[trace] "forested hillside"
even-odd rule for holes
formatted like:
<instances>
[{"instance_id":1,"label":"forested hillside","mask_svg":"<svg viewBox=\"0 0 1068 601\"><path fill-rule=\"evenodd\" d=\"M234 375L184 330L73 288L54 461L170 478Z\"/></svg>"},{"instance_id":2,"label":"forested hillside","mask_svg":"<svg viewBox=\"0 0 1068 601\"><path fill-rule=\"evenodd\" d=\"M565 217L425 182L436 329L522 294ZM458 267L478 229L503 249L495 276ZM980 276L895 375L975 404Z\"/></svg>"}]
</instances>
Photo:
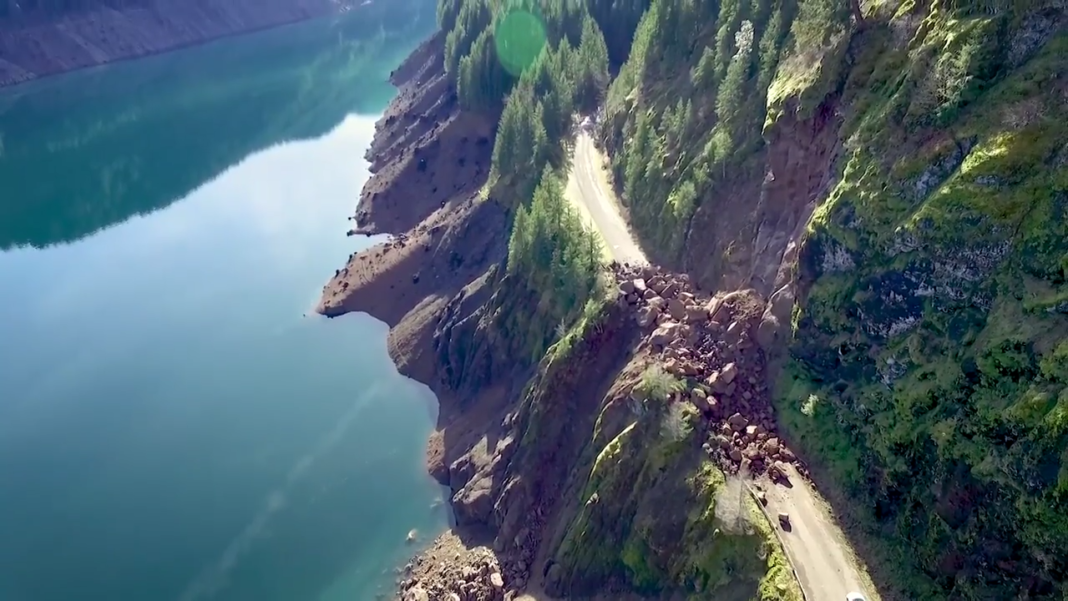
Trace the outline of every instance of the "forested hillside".
<instances>
[{"instance_id":1,"label":"forested hillside","mask_svg":"<svg viewBox=\"0 0 1068 601\"><path fill-rule=\"evenodd\" d=\"M1060 0L865 0L614 0L519 2L441 0L438 19L447 33L446 64L465 109L501 116L487 194L516 208L505 287L495 298L513 345L534 361L576 319L596 288L595 242L587 239L560 200L572 114L603 109L599 135L612 161L615 183L647 250L667 266L690 272L707 289L755 287L775 308L764 351L777 359L779 421L813 467L818 482L863 534L885 578L913 599L1065 598L1068 573L1068 41L1066 7ZM528 298L538 299L534 316L515 309Z\"/></svg>"},{"instance_id":2,"label":"forested hillside","mask_svg":"<svg viewBox=\"0 0 1068 601\"><path fill-rule=\"evenodd\" d=\"M514 226L509 247L507 276L494 300L511 353L522 361L537 363L550 343L572 324L597 289L601 263L600 240L585 230L564 199L563 186L569 159L573 116L594 111L605 96L612 59L625 56L627 46L617 41L628 39L642 13L643 2L595 2L588 5L564 0L500 2L485 0L442 0L439 4L439 21L446 32L445 65L456 86L463 109L501 115L486 194L515 209ZM616 34L613 53L606 41L601 25ZM523 308L536 306L534 313Z\"/></svg>"}]
</instances>

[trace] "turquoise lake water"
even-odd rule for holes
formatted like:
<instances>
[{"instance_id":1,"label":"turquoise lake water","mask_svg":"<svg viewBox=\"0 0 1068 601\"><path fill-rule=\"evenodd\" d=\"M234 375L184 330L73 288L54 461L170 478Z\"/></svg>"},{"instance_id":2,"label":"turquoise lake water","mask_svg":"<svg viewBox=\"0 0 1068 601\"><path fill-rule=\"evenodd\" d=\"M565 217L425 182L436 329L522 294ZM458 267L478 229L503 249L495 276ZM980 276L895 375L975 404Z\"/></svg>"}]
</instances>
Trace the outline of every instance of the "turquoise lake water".
<instances>
[{"instance_id":1,"label":"turquoise lake water","mask_svg":"<svg viewBox=\"0 0 1068 601\"><path fill-rule=\"evenodd\" d=\"M392 591L393 569L414 551L404 540L413 527L427 538L447 527L440 489L425 473L423 451L437 408L428 388L399 376L385 352L386 326L362 314L327 320L310 313L322 286L347 256L370 242L344 236L368 168L363 158L377 117L394 92L387 80L390 70L433 29L434 0L413 0L408 4L233 38L178 52L56 77L0 92L0 601L370 600Z\"/></svg>"}]
</instances>

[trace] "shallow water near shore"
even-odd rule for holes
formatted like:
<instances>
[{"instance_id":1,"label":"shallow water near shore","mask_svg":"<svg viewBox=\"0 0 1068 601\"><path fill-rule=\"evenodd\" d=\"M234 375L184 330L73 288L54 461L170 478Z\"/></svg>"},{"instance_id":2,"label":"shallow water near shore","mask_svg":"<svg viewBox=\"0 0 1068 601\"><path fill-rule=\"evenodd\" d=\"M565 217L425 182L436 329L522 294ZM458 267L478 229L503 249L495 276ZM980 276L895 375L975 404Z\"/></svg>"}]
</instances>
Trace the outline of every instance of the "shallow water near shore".
<instances>
[{"instance_id":1,"label":"shallow water near shore","mask_svg":"<svg viewBox=\"0 0 1068 601\"><path fill-rule=\"evenodd\" d=\"M3 601L371 600L392 591L393 569L413 553L405 538L413 527L425 541L447 526L440 488L425 474L423 451L437 408L430 390L397 374L385 351L386 326L362 314L329 320L311 314L319 289L346 257L371 241L343 236L368 169L363 155L372 138L375 120L393 94L387 74L433 27L433 0L420 12L378 25L329 18L231 39L179 52L71 74L0 91L0 586Z\"/></svg>"}]
</instances>

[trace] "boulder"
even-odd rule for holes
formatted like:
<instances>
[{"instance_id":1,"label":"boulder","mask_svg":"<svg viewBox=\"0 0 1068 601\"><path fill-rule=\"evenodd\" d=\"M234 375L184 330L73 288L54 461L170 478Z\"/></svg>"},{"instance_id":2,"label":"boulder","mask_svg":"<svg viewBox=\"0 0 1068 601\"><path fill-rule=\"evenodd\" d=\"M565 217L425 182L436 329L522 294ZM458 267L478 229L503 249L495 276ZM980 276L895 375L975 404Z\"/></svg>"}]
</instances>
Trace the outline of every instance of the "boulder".
<instances>
[{"instance_id":1,"label":"boulder","mask_svg":"<svg viewBox=\"0 0 1068 601\"><path fill-rule=\"evenodd\" d=\"M640 327L644 328L648 327L654 323L659 313L654 307L647 306L640 309L637 314L637 321Z\"/></svg>"},{"instance_id":2,"label":"boulder","mask_svg":"<svg viewBox=\"0 0 1068 601\"><path fill-rule=\"evenodd\" d=\"M625 280L619 284L619 289L622 294L626 295L630 295L636 291L636 286L633 280Z\"/></svg>"},{"instance_id":3,"label":"boulder","mask_svg":"<svg viewBox=\"0 0 1068 601\"><path fill-rule=\"evenodd\" d=\"M713 392L722 393L726 391L726 385L721 376L719 371L714 371L706 378L705 383Z\"/></svg>"},{"instance_id":4,"label":"boulder","mask_svg":"<svg viewBox=\"0 0 1068 601\"><path fill-rule=\"evenodd\" d=\"M691 306L686 307L685 320L686 322L693 323L701 322L707 319L707 315L703 309L697 306Z\"/></svg>"},{"instance_id":5,"label":"boulder","mask_svg":"<svg viewBox=\"0 0 1068 601\"><path fill-rule=\"evenodd\" d=\"M722 302L720 298L713 298L705 305L705 311L711 319L717 312Z\"/></svg>"},{"instance_id":6,"label":"boulder","mask_svg":"<svg viewBox=\"0 0 1068 601\"><path fill-rule=\"evenodd\" d=\"M775 461L768 467L768 475L774 481L788 481L788 477L786 464L780 461Z\"/></svg>"},{"instance_id":7,"label":"boulder","mask_svg":"<svg viewBox=\"0 0 1068 601\"><path fill-rule=\"evenodd\" d=\"M663 290L666 288L667 284L661 276L657 275L649 280L648 285L649 288L662 295Z\"/></svg>"},{"instance_id":8,"label":"boulder","mask_svg":"<svg viewBox=\"0 0 1068 601\"><path fill-rule=\"evenodd\" d=\"M423 588L421 584L417 584L406 591L403 596L403 601L429 601L430 598L428 592Z\"/></svg>"},{"instance_id":9,"label":"boulder","mask_svg":"<svg viewBox=\"0 0 1068 601\"><path fill-rule=\"evenodd\" d=\"M716 413L719 407L719 400L714 396L708 396L706 401L708 405L708 410L713 413Z\"/></svg>"},{"instance_id":10,"label":"boulder","mask_svg":"<svg viewBox=\"0 0 1068 601\"><path fill-rule=\"evenodd\" d=\"M657 296L653 298L647 300L649 300L648 306L653 308L659 312L661 312L666 308L667 304L667 299Z\"/></svg>"},{"instance_id":11,"label":"boulder","mask_svg":"<svg viewBox=\"0 0 1068 601\"><path fill-rule=\"evenodd\" d=\"M453 496L453 507L457 521L462 524L487 523L493 508L494 500L492 494L493 480L491 476L485 476L474 479Z\"/></svg>"},{"instance_id":12,"label":"boulder","mask_svg":"<svg viewBox=\"0 0 1068 601\"><path fill-rule=\"evenodd\" d=\"M733 432L742 432L749 423L747 418L736 412L728 418L727 423Z\"/></svg>"},{"instance_id":13,"label":"boulder","mask_svg":"<svg viewBox=\"0 0 1068 601\"><path fill-rule=\"evenodd\" d=\"M707 395L704 391L698 388L696 388L690 391L690 399L696 408L703 412L708 412L711 408L709 405Z\"/></svg>"},{"instance_id":14,"label":"boulder","mask_svg":"<svg viewBox=\"0 0 1068 601\"><path fill-rule=\"evenodd\" d=\"M730 309L722 301L722 299L713 299L713 303L709 303L712 310L710 312L710 319L719 323L723 323L729 321Z\"/></svg>"},{"instance_id":15,"label":"boulder","mask_svg":"<svg viewBox=\"0 0 1068 601\"><path fill-rule=\"evenodd\" d=\"M644 294L646 292L647 288L646 282L642 278L638 278L630 281L630 283L634 291L640 294Z\"/></svg>"},{"instance_id":16,"label":"boulder","mask_svg":"<svg viewBox=\"0 0 1068 601\"><path fill-rule=\"evenodd\" d=\"M666 346L677 337L676 324L672 322L660 324L650 337L650 344L657 346Z\"/></svg>"},{"instance_id":17,"label":"boulder","mask_svg":"<svg viewBox=\"0 0 1068 601\"><path fill-rule=\"evenodd\" d=\"M687 313L686 305L681 301L677 299L670 299L667 304L668 313L675 319L679 321L686 321Z\"/></svg>"},{"instance_id":18,"label":"boulder","mask_svg":"<svg viewBox=\"0 0 1068 601\"><path fill-rule=\"evenodd\" d=\"M758 327L756 335L757 342L765 352L770 352L774 349L776 340L780 329L780 325L778 319L770 313L766 313Z\"/></svg>"},{"instance_id":19,"label":"boulder","mask_svg":"<svg viewBox=\"0 0 1068 601\"><path fill-rule=\"evenodd\" d=\"M503 589L504 583L503 576L498 572L491 573L489 578L489 582L492 587L496 589Z\"/></svg>"},{"instance_id":20,"label":"boulder","mask_svg":"<svg viewBox=\"0 0 1068 601\"><path fill-rule=\"evenodd\" d=\"M733 362L728 364L721 369L719 375L725 384L730 385L734 380L738 373L736 365Z\"/></svg>"},{"instance_id":21,"label":"boulder","mask_svg":"<svg viewBox=\"0 0 1068 601\"><path fill-rule=\"evenodd\" d=\"M774 455L779 453L780 447L779 439L774 437L769 439L765 442L763 447L766 454L770 455Z\"/></svg>"},{"instance_id":22,"label":"boulder","mask_svg":"<svg viewBox=\"0 0 1068 601\"><path fill-rule=\"evenodd\" d=\"M742 462L743 456L740 450L736 448L732 448L729 452L729 456L732 461L737 462Z\"/></svg>"},{"instance_id":23,"label":"boulder","mask_svg":"<svg viewBox=\"0 0 1068 601\"><path fill-rule=\"evenodd\" d=\"M672 298L678 293L679 289L678 285L674 282L669 282L661 292L660 290L660 295L667 298Z\"/></svg>"},{"instance_id":24,"label":"boulder","mask_svg":"<svg viewBox=\"0 0 1068 601\"><path fill-rule=\"evenodd\" d=\"M651 300L655 298L659 298L656 292L650 289L646 289L641 296L646 300Z\"/></svg>"}]
</instances>

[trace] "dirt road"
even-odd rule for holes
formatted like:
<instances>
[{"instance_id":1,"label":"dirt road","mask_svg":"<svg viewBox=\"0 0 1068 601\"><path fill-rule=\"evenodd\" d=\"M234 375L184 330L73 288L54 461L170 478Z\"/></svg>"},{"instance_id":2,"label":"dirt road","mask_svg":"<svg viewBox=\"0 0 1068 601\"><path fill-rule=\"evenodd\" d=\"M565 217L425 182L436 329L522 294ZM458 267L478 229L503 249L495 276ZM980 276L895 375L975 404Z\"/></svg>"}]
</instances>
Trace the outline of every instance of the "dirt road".
<instances>
[{"instance_id":1,"label":"dirt road","mask_svg":"<svg viewBox=\"0 0 1068 601\"><path fill-rule=\"evenodd\" d=\"M805 480L790 467L791 488L775 485L765 479L757 482L766 493L768 504L765 511L778 533L808 601L845 601L848 593L861 592L868 601L880 601L868 576L857 560L826 504ZM599 232L605 243L607 258L621 262L646 263L646 258L621 215L621 210L604 169L604 158L587 133L581 130L577 137L572 167L566 191L569 199L589 226ZM791 531L780 530L777 517L780 512L790 514Z\"/></svg>"},{"instance_id":2,"label":"dirt road","mask_svg":"<svg viewBox=\"0 0 1068 601\"><path fill-rule=\"evenodd\" d=\"M869 576L859 563L825 503L806 481L791 466L787 466L791 487L773 484L764 477L757 483L766 493L767 505L765 510L782 543L787 556L795 571L807 601L845 601L847 593L856 592L862 593L867 601L879 601ZM784 530L779 525L777 516L780 512L789 514L790 530Z\"/></svg>"},{"instance_id":3,"label":"dirt road","mask_svg":"<svg viewBox=\"0 0 1068 601\"><path fill-rule=\"evenodd\" d=\"M621 214L620 208L605 172L603 156L594 144L588 133L581 130L577 136L571 171L566 190L567 196L589 226L599 232L604 242L607 258L623 263L647 263L647 259L636 242Z\"/></svg>"}]
</instances>

